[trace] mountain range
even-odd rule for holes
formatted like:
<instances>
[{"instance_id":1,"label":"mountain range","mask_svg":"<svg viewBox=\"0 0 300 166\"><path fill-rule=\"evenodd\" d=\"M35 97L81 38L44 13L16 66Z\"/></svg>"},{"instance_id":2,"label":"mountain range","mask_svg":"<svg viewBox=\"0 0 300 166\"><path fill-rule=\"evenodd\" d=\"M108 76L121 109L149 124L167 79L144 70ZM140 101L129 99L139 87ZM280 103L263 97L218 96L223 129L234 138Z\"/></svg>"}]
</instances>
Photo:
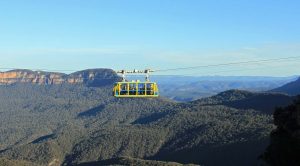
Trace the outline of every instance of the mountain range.
<instances>
[{"instance_id":1,"label":"mountain range","mask_svg":"<svg viewBox=\"0 0 300 166\"><path fill-rule=\"evenodd\" d=\"M195 100L202 98L209 97L228 90L235 89L256 92L268 91L284 85L287 83L294 81L297 77L296 76L288 77L280 77L244 76L151 76L151 79L155 81L159 84L160 94L173 100L181 102L185 102Z\"/></svg>"},{"instance_id":2,"label":"mountain range","mask_svg":"<svg viewBox=\"0 0 300 166\"><path fill-rule=\"evenodd\" d=\"M272 113L274 108L278 106L285 106L291 103L294 97L283 94L271 92L252 92L237 90L226 91L211 97L183 103L175 102L167 98L123 99L115 98L111 95L112 83L121 79L110 69L94 69L81 71L71 74L59 74L54 77L53 73L25 71L28 73L19 75L10 82L2 76L0 90L0 163L9 163L19 165L84 165L95 164L124 165L137 164L150 165L185 164L208 165L256 165L260 163L258 156L263 153L269 142L269 134L275 127L272 123ZM73 79L76 75L77 81L68 81ZM21 69L16 71L24 73Z\"/></svg>"}]
</instances>

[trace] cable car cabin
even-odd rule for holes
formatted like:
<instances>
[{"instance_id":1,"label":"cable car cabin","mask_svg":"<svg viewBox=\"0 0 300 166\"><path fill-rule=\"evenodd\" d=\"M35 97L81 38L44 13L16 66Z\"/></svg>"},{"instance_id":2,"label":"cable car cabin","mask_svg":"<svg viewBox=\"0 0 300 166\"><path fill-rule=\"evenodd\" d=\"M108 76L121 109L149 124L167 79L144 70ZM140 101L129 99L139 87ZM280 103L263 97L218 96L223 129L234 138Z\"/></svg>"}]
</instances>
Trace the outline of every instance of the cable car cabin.
<instances>
[{"instance_id":1,"label":"cable car cabin","mask_svg":"<svg viewBox=\"0 0 300 166\"><path fill-rule=\"evenodd\" d=\"M114 86L113 91L115 97L158 97L158 88L156 83L154 82L116 82Z\"/></svg>"}]
</instances>

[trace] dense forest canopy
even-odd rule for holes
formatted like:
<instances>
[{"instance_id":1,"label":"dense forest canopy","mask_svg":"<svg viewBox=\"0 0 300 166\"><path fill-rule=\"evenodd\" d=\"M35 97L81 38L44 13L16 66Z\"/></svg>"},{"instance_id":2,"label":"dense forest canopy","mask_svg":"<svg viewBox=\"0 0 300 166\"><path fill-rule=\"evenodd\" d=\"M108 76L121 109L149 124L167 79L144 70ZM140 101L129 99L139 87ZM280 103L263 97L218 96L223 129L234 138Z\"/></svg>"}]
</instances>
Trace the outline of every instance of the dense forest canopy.
<instances>
[{"instance_id":1,"label":"dense forest canopy","mask_svg":"<svg viewBox=\"0 0 300 166\"><path fill-rule=\"evenodd\" d=\"M158 161L176 162L186 164L221 165L254 165L259 163L258 157L268 144L269 134L274 128L270 109L279 104L286 105L294 99L285 95L270 93L256 93L234 90L225 92L215 96L186 103L178 103L162 97L157 98L127 99L114 98L111 94L112 84L101 84L97 86L88 86L91 84L60 84L46 85L27 83L16 83L14 84L0 86L0 133L0 152L1 162L12 163L32 163L38 165L46 165L50 163L56 165L75 165L79 164L111 162L116 163L154 163ZM269 102L270 107L263 107L256 105L257 101L269 101L282 98L286 99L284 103L275 103ZM249 103L250 100L254 105L245 105L240 103Z\"/></svg>"}]
</instances>

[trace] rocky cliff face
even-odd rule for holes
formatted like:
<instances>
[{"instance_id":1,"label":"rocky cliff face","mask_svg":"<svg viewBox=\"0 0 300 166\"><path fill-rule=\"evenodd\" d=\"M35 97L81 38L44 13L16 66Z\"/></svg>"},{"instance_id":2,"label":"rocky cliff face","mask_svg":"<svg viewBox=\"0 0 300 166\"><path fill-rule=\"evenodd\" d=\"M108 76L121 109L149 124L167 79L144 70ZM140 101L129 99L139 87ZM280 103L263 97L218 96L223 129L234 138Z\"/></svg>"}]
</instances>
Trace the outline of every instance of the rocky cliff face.
<instances>
[{"instance_id":1,"label":"rocky cliff face","mask_svg":"<svg viewBox=\"0 0 300 166\"><path fill-rule=\"evenodd\" d=\"M114 71L110 69L90 69L88 70L84 70L69 74L60 73L52 72L37 71L25 70L15 70L4 72L0 72L0 85L7 85L17 83L27 83L38 84L43 85L43 84L47 85L60 84L68 83L69 84L85 84L91 86L96 86L111 83L119 79L120 79Z\"/></svg>"}]
</instances>

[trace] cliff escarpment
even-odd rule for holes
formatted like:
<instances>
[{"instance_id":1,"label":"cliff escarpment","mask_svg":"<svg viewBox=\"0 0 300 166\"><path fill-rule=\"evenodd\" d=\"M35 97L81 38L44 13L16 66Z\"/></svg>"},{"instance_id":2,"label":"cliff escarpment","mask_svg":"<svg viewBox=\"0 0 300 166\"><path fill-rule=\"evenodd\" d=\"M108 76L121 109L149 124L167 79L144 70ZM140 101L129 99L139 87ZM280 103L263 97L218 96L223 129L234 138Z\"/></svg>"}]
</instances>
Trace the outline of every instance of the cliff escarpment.
<instances>
[{"instance_id":1,"label":"cliff escarpment","mask_svg":"<svg viewBox=\"0 0 300 166\"><path fill-rule=\"evenodd\" d=\"M53 72L36 71L19 69L17 70L13 70L4 72L0 72L0 85L8 85L18 83L28 83L44 85L49 85L66 84L64 83L71 84L85 84L91 86L96 86L108 84L120 79L116 73L113 70L109 69L90 69L76 72L69 74Z\"/></svg>"}]
</instances>

